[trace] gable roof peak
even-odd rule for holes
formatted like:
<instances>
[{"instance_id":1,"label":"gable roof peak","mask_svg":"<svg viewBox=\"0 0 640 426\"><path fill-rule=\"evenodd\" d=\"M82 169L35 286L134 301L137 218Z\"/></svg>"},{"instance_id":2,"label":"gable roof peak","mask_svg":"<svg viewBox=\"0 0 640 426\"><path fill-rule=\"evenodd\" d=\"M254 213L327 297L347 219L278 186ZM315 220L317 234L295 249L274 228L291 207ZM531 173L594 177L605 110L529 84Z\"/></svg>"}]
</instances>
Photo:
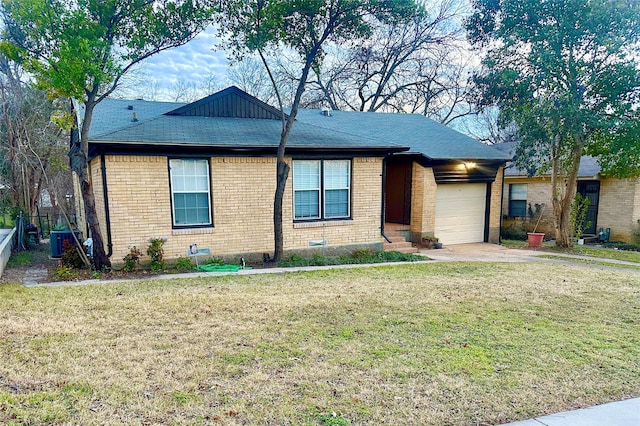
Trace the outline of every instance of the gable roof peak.
<instances>
[{"instance_id":1,"label":"gable roof peak","mask_svg":"<svg viewBox=\"0 0 640 426\"><path fill-rule=\"evenodd\" d=\"M258 119L281 120L283 116L282 112L268 104L249 94L235 86L230 86L220 91L198 100L165 113L165 115L182 116L218 117L231 118L249 118Z\"/></svg>"}]
</instances>

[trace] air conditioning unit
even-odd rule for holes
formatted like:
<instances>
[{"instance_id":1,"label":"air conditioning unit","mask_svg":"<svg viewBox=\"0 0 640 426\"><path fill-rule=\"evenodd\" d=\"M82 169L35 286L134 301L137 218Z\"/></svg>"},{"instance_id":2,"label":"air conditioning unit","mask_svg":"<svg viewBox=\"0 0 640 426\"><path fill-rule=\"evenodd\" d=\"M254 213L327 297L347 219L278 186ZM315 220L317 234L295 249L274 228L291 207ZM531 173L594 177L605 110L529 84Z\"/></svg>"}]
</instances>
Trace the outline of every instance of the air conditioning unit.
<instances>
[{"instance_id":1,"label":"air conditioning unit","mask_svg":"<svg viewBox=\"0 0 640 426\"><path fill-rule=\"evenodd\" d=\"M75 233L79 241L82 242L81 235L80 231L76 230L72 231L68 229L64 230L54 230L50 231L50 240L51 258L61 258L64 250L64 241L70 241L70 243L75 244L73 233Z\"/></svg>"}]
</instances>

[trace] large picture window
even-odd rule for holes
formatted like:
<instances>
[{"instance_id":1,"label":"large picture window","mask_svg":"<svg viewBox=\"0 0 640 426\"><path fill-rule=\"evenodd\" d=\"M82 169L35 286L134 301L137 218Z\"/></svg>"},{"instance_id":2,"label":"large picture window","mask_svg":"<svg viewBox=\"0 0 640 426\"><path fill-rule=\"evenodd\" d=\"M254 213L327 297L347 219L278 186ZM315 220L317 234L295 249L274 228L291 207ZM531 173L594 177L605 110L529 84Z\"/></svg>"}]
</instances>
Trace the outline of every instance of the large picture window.
<instances>
[{"instance_id":1,"label":"large picture window","mask_svg":"<svg viewBox=\"0 0 640 426\"><path fill-rule=\"evenodd\" d=\"M526 217L527 211L527 184L509 184L509 217Z\"/></svg>"},{"instance_id":2,"label":"large picture window","mask_svg":"<svg viewBox=\"0 0 640 426\"><path fill-rule=\"evenodd\" d=\"M209 165L208 160L204 159L171 159L169 164L170 170L172 198L173 204L173 221L175 226L195 226L212 225L211 219Z\"/></svg>"},{"instance_id":3,"label":"large picture window","mask_svg":"<svg viewBox=\"0 0 640 426\"><path fill-rule=\"evenodd\" d=\"M293 160L294 215L294 220L304 220L346 218L350 217L350 206L351 160Z\"/></svg>"}]
</instances>

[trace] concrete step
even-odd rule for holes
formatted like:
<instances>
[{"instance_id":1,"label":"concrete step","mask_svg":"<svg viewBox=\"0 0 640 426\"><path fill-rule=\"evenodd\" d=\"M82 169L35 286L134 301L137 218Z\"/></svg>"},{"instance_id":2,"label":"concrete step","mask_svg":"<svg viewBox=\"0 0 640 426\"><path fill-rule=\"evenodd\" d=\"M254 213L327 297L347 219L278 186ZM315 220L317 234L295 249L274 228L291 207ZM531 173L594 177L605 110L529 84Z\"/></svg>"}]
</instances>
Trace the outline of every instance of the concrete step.
<instances>
[{"instance_id":1,"label":"concrete step","mask_svg":"<svg viewBox=\"0 0 640 426\"><path fill-rule=\"evenodd\" d=\"M419 249L415 247L405 247L403 248L385 249L385 251L393 251L403 253L418 253L419 251Z\"/></svg>"},{"instance_id":2,"label":"concrete step","mask_svg":"<svg viewBox=\"0 0 640 426\"><path fill-rule=\"evenodd\" d=\"M391 241L393 243L402 243L407 242L406 238L400 235L391 235L387 234L387 236ZM389 243L387 242L386 242L387 244Z\"/></svg>"},{"instance_id":3,"label":"concrete step","mask_svg":"<svg viewBox=\"0 0 640 426\"><path fill-rule=\"evenodd\" d=\"M384 243L383 247L385 251L396 251L404 253L414 253L418 252L418 248L412 246L411 242L403 241L394 242L390 243L386 242Z\"/></svg>"}]
</instances>

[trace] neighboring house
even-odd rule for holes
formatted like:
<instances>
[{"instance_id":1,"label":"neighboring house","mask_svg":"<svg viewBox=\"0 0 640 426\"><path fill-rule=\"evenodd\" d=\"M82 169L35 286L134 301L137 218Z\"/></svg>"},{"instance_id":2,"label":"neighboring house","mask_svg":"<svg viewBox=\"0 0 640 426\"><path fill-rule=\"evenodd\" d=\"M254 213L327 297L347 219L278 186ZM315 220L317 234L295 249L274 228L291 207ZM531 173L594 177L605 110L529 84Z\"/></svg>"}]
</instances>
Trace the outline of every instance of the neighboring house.
<instances>
[{"instance_id":1,"label":"neighboring house","mask_svg":"<svg viewBox=\"0 0 640 426\"><path fill-rule=\"evenodd\" d=\"M601 175L599 166L595 158L588 156L583 156L579 167L577 192L589 198L589 205L586 220L590 226L583 231L585 235L596 236L600 230L610 228L610 240L629 242L640 218L640 178L626 179L609 178ZM537 230L554 238L555 230L551 200L551 181L549 173L538 176L528 176L527 172L512 165L505 168L503 202L504 226L515 225L520 227L523 223L528 228L537 222L540 212L542 216ZM494 145L494 147L510 155L515 153L515 142Z\"/></svg>"},{"instance_id":2,"label":"neighboring house","mask_svg":"<svg viewBox=\"0 0 640 426\"><path fill-rule=\"evenodd\" d=\"M90 137L90 169L103 236L115 264L134 246L145 249L150 238L166 238L165 253L168 259L184 255L191 244L210 249L213 256L260 256L273 250L273 195L275 190L276 154L282 123L279 111L233 86L189 105L180 104L106 99L95 108ZM301 111L292 129L287 146L287 158L291 166L283 207L284 245L286 252L323 249L329 251L370 247L379 251L384 246L384 221L408 223L414 240L434 234L447 244L465 241L499 241L501 181L495 177L507 159L505 155L426 118L414 115ZM458 228L471 224L470 216L476 222L461 233Z\"/></svg>"}]
</instances>

